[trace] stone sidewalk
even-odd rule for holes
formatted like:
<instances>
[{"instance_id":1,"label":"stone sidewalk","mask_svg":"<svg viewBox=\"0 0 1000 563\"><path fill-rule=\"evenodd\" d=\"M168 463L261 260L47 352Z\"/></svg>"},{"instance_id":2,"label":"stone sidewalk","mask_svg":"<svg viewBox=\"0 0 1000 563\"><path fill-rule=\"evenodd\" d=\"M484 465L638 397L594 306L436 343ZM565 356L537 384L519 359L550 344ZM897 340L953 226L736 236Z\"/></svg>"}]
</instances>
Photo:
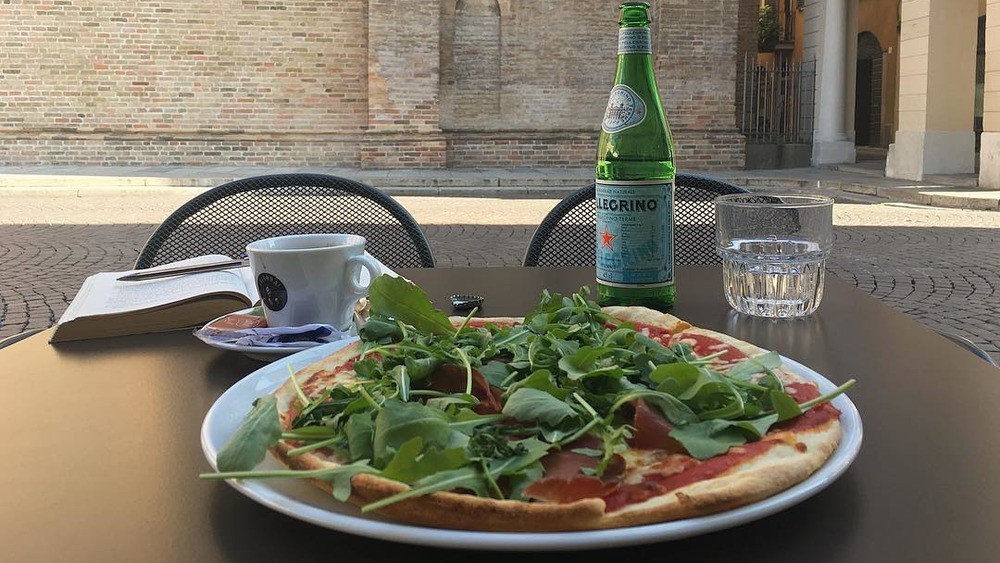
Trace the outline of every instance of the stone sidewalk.
<instances>
[{"instance_id":1,"label":"stone sidewalk","mask_svg":"<svg viewBox=\"0 0 1000 563\"><path fill-rule=\"evenodd\" d=\"M836 247L828 271L932 328L945 328L968 337L1000 360L1000 212L982 210L999 208L1000 196L956 182L906 184L859 172L807 169L796 171L743 171L719 175L755 189L829 193L835 197ZM150 169L0 169L0 337L55 324L87 274L129 268L151 231L172 211L205 188L238 176L289 170L268 169L172 168L168 177ZM519 265L535 226L558 199L589 180L589 171L465 171L449 174L406 171L371 173L333 169L307 170L361 178L392 193L424 227L440 267ZM949 196L935 207L926 205L940 192Z\"/></svg>"},{"instance_id":2,"label":"stone sidewalk","mask_svg":"<svg viewBox=\"0 0 1000 563\"><path fill-rule=\"evenodd\" d=\"M529 198L560 197L592 180L593 168L554 168L362 170L332 167L135 166L131 167L66 166L0 166L0 194L13 191L36 191L109 194L145 190L155 193L171 188L208 188L242 177L266 174L299 172L332 174L355 179L397 195L426 196L521 197ZM1000 190L978 189L973 174L930 176L919 182L884 178L884 161L869 160L830 168L798 168L794 169L711 172L712 176L752 188L835 192L846 198L872 197L883 200L962 209L1000 210Z\"/></svg>"}]
</instances>

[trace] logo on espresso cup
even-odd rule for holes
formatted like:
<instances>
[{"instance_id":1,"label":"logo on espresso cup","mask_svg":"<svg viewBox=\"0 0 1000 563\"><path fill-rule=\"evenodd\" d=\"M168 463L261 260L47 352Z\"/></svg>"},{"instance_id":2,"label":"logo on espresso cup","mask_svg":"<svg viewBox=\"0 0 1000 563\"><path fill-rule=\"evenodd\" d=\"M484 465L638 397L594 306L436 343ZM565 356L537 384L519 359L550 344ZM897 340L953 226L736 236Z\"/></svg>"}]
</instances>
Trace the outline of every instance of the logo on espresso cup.
<instances>
[{"instance_id":1,"label":"logo on espresso cup","mask_svg":"<svg viewBox=\"0 0 1000 563\"><path fill-rule=\"evenodd\" d=\"M284 308L288 301L288 294L284 285L278 278L271 274L267 273L261 273L257 278L257 287L263 303L267 308L273 311L279 311Z\"/></svg>"}]
</instances>

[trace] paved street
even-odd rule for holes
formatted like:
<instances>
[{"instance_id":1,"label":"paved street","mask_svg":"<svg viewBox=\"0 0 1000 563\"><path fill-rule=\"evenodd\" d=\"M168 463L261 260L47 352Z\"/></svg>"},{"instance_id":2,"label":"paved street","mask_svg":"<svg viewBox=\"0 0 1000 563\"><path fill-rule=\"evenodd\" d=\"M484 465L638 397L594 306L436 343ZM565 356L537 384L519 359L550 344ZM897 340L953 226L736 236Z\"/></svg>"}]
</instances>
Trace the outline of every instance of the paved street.
<instances>
[{"instance_id":1,"label":"paved street","mask_svg":"<svg viewBox=\"0 0 1000 563\"><path fill-rule=\"evenodd\" d=\"M1000 212L937 208L888 202L879 199L853 196L839 198L835 210L836 246L828 271L932 328L948 328L969 338L1000 359ZM0 337L55 323L88 273L129 268L154 226L198 191L196 187L75 194L56 192L4 193L0 215ZM518 265L535 226L557 200L543 199L401 196L397 198L424 227L440 267Z\"/></svg>"}]
</instances>

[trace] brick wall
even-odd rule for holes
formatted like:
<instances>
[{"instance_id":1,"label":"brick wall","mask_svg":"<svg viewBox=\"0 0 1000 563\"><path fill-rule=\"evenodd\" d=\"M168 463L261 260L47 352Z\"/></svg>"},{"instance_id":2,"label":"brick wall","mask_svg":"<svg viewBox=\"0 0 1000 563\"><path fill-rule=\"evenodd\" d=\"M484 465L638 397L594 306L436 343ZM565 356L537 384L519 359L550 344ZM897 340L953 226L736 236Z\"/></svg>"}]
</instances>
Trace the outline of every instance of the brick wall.
<instances>
[{"instance_id":1,"label":"brick wall","mask_svg":"<svg viewBox=\"0 0 1000 563\"><path fill-rule=\"evenodd\" d=\"M448 135L448 166L457 168L481 166L504 167L530 165L549 167L572 166L593 166L595 157L597 140L597 133L585 133L559 132L545 133L534 131L516 131L512 132L493 132L481 133L465 132Z\"/></svg>"},{"instance_id":2,"label":"brick wall","mask_svg":"<svg viewBox=\"0 0 1000 563\"><path fill-rule=\"evenodd\" d=\"M126 3L115 0L8 0L0 6L0 164L74 164L147 165L168 164L327 165L367 167L576 166L592 163L597 132L614 71L617 4L599 0L537 2L522 0L220 0L209 4L172 0ZM737 46L742 0L673 0L653 5L655 61L660 88L677 143L680 167L742 168L742 139L735 131Z\"/></svg>"}]
</instances>

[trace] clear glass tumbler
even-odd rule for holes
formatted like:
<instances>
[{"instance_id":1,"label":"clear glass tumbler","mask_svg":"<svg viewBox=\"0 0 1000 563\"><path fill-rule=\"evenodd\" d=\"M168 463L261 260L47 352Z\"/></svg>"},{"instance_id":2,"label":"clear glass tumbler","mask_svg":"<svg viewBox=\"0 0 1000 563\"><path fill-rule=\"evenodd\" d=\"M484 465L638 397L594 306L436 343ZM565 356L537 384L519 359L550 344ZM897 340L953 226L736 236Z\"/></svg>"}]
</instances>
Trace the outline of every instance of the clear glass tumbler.
<instances>
[{"instance_id":1,"label":"clear glass tumbler","mask_svg":"<svg viewBox=\"0 0 1000 563\"><path fill-rule=\"evenodd\" d=\"M833 245L832 213L834 199L824 196L802 195L735 194L718 197L715 201L717 251L723 259L723 280L726 299L736 311L754 316L774 318L792 318L812 314L820 304L823 295L825 264Z\"/></svg>"}]
</instances>

